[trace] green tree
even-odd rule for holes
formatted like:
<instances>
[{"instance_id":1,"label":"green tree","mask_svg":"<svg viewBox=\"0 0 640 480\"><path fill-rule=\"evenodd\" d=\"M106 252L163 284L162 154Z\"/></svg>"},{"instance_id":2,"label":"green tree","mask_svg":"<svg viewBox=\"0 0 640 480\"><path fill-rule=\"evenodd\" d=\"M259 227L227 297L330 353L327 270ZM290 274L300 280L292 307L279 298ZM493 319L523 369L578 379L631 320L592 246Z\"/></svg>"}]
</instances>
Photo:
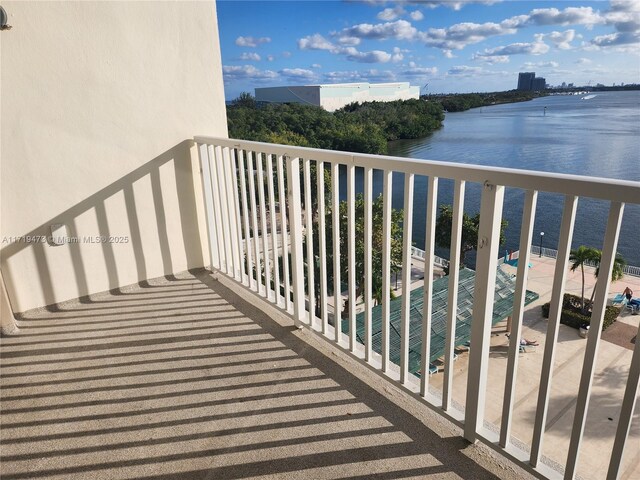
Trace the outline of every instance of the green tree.
<instances>
[{"instance_id":1,"label":"green tree","mask_svg":"<svg viewBox=\"0 0 640 480\"><path fill-rule=\"evenodd\" d=\"M460 247L461 257L461 267L465 265L466 257L467 253L477 248L478 240L478 232L480 221L480 214L478 213L472 217L463 212L461 243ZM441 205L436 223L435 241L437 245L443 248L450 248L451 244L451 233L453 217L453 207L450 205ZM508 224L507 220L502 220L500 231L500 245L504 244L505 240L505 230Z\"/></svg>"},{"instance_id":2,"label":"green tree","mask_svg":"<svg viewBox=\"0 0 640 480\"><path fill-rule=\"evenodd\" d=\"M372 290L371 295L376 303L381 303L383 295L382 284L382 273L383 219L383 196L379 195L373 202L371 206L372 219L371 230L371 283ZM355 239L356 255L355 259L356 299L363 295L365 286L364 267L365 256L364 247L364 214L365 204L363 194L358 194L355 200ZM391 209L391 260L390 265L391 273L398 273L402 267L402 230L403 214L402 210ZM340 202L340 280L345 281L349 274L348 249L348 225L347 202ZM329 288L333 288L333 236L332 211L327 207L326 218L327 272L329 279ZM349 315L349 299L344 303L343 316ZM314 250L318 252L317 234L314 238ZM394 298L393 291L390 298Z\"/></svg>"},{"instance_id":3,"label":"green tree","mask_svg":"<svg viewBox=\"0 0 640 480\"><path fill-rule=\"evenodd\" d=\"M611 281L614 282L619 280L623 278L624 274L624 266L626 265L626 261L620 254L616 254L612 270ZM594 272L594 275L596 279L596 284L595 284L589 301L589 305L592 306L597 284L600 271L600 265L602 254L601 250L594 249L594 258L591 260L597 265Z\"/></svg>"},{"instance_id":4,"label":"green tree","mask_svg":"<svg viewBox=\"0 0 640 480\"><path fill-rule=\"evenodd\" d=\"M570 251L570 259L571 265L570 269L572 272L580 268L582 280L581 299L581 310L585 311L585 274L584 269L585 263L594 262L599 251L594 248L581 245L576 249Z\"/></svg>"}]
</instances>

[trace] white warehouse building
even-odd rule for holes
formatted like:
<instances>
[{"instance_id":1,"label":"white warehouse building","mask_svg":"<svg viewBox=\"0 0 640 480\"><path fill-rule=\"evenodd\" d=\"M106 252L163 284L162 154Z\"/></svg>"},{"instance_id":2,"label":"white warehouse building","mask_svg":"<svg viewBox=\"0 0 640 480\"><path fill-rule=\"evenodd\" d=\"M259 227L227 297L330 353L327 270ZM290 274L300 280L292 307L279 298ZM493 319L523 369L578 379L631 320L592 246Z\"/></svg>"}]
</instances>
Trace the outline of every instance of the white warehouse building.
<instances>
[{"instance_id":1,"label":"white warehouse building","mask_svg":"<svg viewBox=\"0 0 640 480\"><path fill-rule=\"evenodd\" d=\"M257 102L280 103L299 103L323 107L326 111L333 111L355 102L404 100L411 99L418 99L420 94L419 86L412 86L407 82L403 82L372 84L364 82L362 83L328 84L320 85L290 86L259 88L255 88L255 97Z\"/></svg>"}]
</instances>

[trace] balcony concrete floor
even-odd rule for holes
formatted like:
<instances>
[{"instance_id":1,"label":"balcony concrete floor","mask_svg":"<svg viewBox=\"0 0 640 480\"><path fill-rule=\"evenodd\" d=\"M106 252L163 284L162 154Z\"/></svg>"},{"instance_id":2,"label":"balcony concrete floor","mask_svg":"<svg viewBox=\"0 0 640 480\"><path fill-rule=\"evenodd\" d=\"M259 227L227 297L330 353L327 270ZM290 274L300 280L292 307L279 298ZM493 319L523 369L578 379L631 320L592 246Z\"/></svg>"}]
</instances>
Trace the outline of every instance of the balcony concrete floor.
<instances>
[{"instance_id":1,"label":"balcony concrete floor","mask_svg":"<svg viewBox=\"0 0 640 480\"><path fill-rule=\"evenodd\" d=\"M31 312L20 319L21 335L2 339L1 367L2 407L2 480L49 478L70 479L120 479L359 478L366 479L427 478L504 479L529 478L528 474L479 445L469 445L454 426L306 330L296 330L288 319L268 315L204 272L153 281L116 292L64 304L57 312Z\"/></svg>"}]
</instances>

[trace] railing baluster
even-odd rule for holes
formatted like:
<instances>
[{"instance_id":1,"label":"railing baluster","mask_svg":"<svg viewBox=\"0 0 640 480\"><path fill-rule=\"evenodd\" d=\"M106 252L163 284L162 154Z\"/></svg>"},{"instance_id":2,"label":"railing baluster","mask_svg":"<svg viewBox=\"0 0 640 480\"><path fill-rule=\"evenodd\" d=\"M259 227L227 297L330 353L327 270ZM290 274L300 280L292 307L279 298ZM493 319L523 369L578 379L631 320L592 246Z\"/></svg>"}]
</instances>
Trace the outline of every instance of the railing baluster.
<instances>
[{"instance_id":1,"label":"railing baluster","mask_svg":"<svg viewBox=\"0 0 640 480\"><path fill-rule=\"evenodd\" d=\"M341 339L342 332L341 331L342 324L341 317L342 301L340 271L340 213L339 208L340 204L339 197L339 164L333 161L332 168L332 207L333 237L334 275L334 328L335 342L339 344Z\"/></svg>"},{"instance_id":2,"label":"railing baluster","mask_svg":"<svg viewBox=\"0 0 640 480\"><path fill-rule=\"evenodd\" d=\"M274 301L278 306L280 303L280 278L278 254L278 240L275 201L273 170L273 154L267 154L267 172L268 192L269 202L270 224L270 232L272 244L274 281Z\"/></svg>"},{"instance_id":3,"label":"railing baluster","mask_svg":"<svg viewBox=\"0 0 640 480\"><path fill-rule=\"evenodd\" d=\"M462 228L464 209L464 199L466 184L464 181L456 181L454 189L454 203L452 217L448 294L447 323L444 360L444 375L443 386L442 407L445 411L450 409L453 386L453 361L455 342L458 298L459 268L461 261L461 250Z\"/></svg>"},{"instance_id":4,"label":"railing baluster","mask_svg":"<svg viewBox=\"0 0 640 480\"><path fill-rule=\"evenodd\" d=\"M231 234L231 213L228 188L229 182L227 172L228 168L225 161L224 148L217 145L215 149L216 155L216 161L218 168L218 179L220 191L222 218L225 244L226 270L227 275L233 276L234 271L233 237Z\"/></svg>"},{"instance_id":5,"label":"railing baluster","mask_svg":"<svg viewBox=\"0 0 640 480\"><path fill-rule=\"evenodd\" d=\"M256 156L256 152L247 152L248 173L249 179L251 214L253 237L253 243L255 254L255 276L257 289L256 290L260 295L264 294L264 291L261 280L262 272L260 256L258 229L255 182L253 160ZM253 271L249 274L253 277Z\"/></svg>"},{"instance_id":6,"label":"railing baluster","mask_svg":"<svg viewBox=\"0 0 640 480\"><path fill-rule=\"evenodd\" d=\"M280 154L277 158L278 196L280 205L281 227L281 236L283 260L283 269L284 283L285 301L284 306L287 311L291 311L291 286L289 260L289 231L287 221L287 193L285 189L284 174L284 157Z\"/></svg>"},{"instance_id":7,"label":"railing baluster","mask_svg":"<svg viewBox=\"0 0 640 480\"><path fill-rule=\"evenodd\" d=\"M208 145L208 149L210 162L210 170L213 195L213 203L215 215L217 238L218 244L219 266L220 271L227 273L227 266L228 260L226 254L225 238L223 226L224 222L222 216L222 205L220 184L218 180L219 167L216 158L216 151L212 145Z\"/></svg>"},{"instance_id":8,"label":"railing baluster","mask_svg":"<svg viewBox=\"0 0 640 480\"><path fill-rule=\"evenodd\" d=\"M526 295L528 268L531 256L530 247L532 240L537 200L537 191L530 190L526 192L523 211L519 252L513 311L512 316L512 328L510 334L510 340L507 365L500 437L500 445L504 448L508 445L510 434L516 383L516 376L518 365L518 356L520 344L523 317Z\"/></svg>"},{"instance_id":9,"label":"railing baluster","mask_svg":"<svg viewBox=\"0 0 640 480\"><path fill-rule=\"evenodd\" d=\"M348 312L349 316L349 347L350 351L354 352L356 347L356 263L355 232L355 167L352 163L347 166L347 179L348 235L348 296L349 308Z\"/></svg>"},{"instance_id":10,"label":"railing baluster","mask_svg":"<svg viewBox=\"0 0 640 480\"><path fill-rule=\"evenodd\" d=\"M257 174L259 178L257 179L258 195L260 206L260 217L262 244L263 254L264 270L265 280L264 278L265 292L266 299L271 299L271 274L269 248L266 214L265 189L263 163L263 157L268 154L260 152L256 155L257 165Z\"/></svg>"},{"instance_id":11,"label":"railing baluster","mask_svg":"<svg viewBox=\"0 0 640 480\"><path fill-rule=\"evenodd\" d=\"M372 189L373 171L371 167L366 167L364 173L364 268L365 282L363 291L365 308L364 317L364 327L365 337L364 341L365 347L365 361L371 361L372 351L372 310L373 306L372 295L372 239L373 235L372 228L372 210L373 196Z\"/></svg>"},{"instance_id":12,"label":"railing baluster","mask_svg":"<svg viewBox=\"0 0 640 480\"><path fill-rule=\"evenodd\" d=\"M310 325L313 330L315 318L315 297L314 292L315 284L314 267L315 269L313 242L313 216L311 186L311 161L307 157L304 161L304 191L305 204L306 236L307 260L307 282L308 308Z\"/></svg>"},{"instance_id":13,"label":"railing baluster","mask_svg":"<svg viewBox=\"0 0 640 480\"><path fill-rule=\"evenodd\" d=\"M386 169L383 173L383 230L382 263L382 343L381 347L382 365L382 371L387 372L389 368L390 322L390 290L391 286L390 277L391 253L391 228L392 198L392 171Z\"/></svg>"},{"instance_id":14,"label":"railing baluster","mask_svg":"<svg viewBox=\"0 0 640 480\"><path fill-rule=\"evenodd\" d=\"M327 297L327 273L326 236L325 195L324 162L318 161L316 165L317 171L317 189L318 201L317 206L318 210L319 246L319 260L320 282L320 298L322 333L326 334L328 330Z\"/></svg>"},{"instance_id":15,"label":"railing baluster","mask_svg":"<svg viewBox=\"0 0 640 480\"><path fill-rule=\"evenodd\" d=\"M217 238L214 226L216 224L214 211L212 185L211 185L210 162L207 144L198 144L199 157L202 171L201 177L202 181L205 206L205 214L208 236L208 244L211 264L212 268L220 268L218 250L215 245Z\"/></svg>"},{"instance_id":16,"label":"railing baluster","mask_svg":"<svg viewBox=\"0 0 640 480\"><path fill-rule=\"evenodd\" d=\"M422 333L421 370L420 395L424 397L428 391L430 360L431 326L432 316L434 264L435 230L437 210L438 177L429 177L426 217L425 247L424 264L424 285L423 308Z\"/></svg>"},{"instance_id":17,"label":"railing baluster","mask_svg":"<svg viewBox=\"0 0 640 480\"><path fill-rule=\"evenodd\" d=\"M593 378L598 352L611 276L616 256L616 252L624 205L618 202L612 202L610 208L604 243L601 258L599 274L600 281L596 281L595 294L592 309L589 332L575 410L574 419L565 471L565 478L570 479L575 478L579 450L583 435Z\"/></svg>"},{"instance_id":18,"label":"railing baluster","mask_svg":"<svg viewBox=\"0 0 640 480\"><path fill-rule=\"evenodd\" d=\"M629 433L633 417L639 390L638 389L640 381L640 340L640 326L637 331L635 344L629 369L629 372L622 403L613 447L607 475L607 480L617 480L620 475L620 470L622 463L625 446Z\"/></svg>"},{"instance_id":19,"label":"railing baluster","mask_svg":"<svg viewBox=\"0 0 640 480\"><path fill-rule=\"evenodd\" d=\"M565 281L567 274L567 266L569 259L578 198L574 196L566 196L565 200L561 226L558 253L556 261L551 301L547 326L547 331L538 398L530 458L530 462L535 468L538 464L542 453L542 445L549 399L557 339L565 287Z\"/></svg>"},{"instance_id":20,"label":"railing baluster","mask_svg":"<svg viewBox=\"0 0 640 480\"><path fill-rule=\"evenodd\" d=\"M242 235L240 229L240 218L238 200L237 172L233 155L229 148L225 147L223 150L223 157L225 164L225 168L227 175L227 189L230 225L230 232L233 256L233 278L239 281L242 281L242 254L241 250L242 240Z\"/></svg>"},{"instance_id":21,"label":"railing baluster","mask_svg":"<svg viewBox=\"0 0 640 480\"><path fill-rule=\"evenodd\" d=\"M476 275L474 289L474 297L471 332L471 345L469 357L468 378L465 414L464 435L467 440L475 442L479 430L483 427L485 408L485 402L490 340L495 292L497 263L500 238L501 220L505 187L485 182L481 196L480 221L478 232L478 251L476 263ZM458 267L452 262L449 269Z\"/></svg>"},{"instance_id":22,"label":"railing baluster","mask_svg":"<svg viewBox=\"0 0 640 480\"><path fill-rule=\"evenodd\" d=\"M293 297L294 319L297 326L302 326L305 322L306 312L305 307L304 284L304 274L302 244L302 220L300 174L300 159L297 157L287 157L288 198L289 206L289 216L291 236L291 244L293 283Z\"/></svg>"},{"instance_id":23,"label":"railing baluster","mask_svg":"<svg viewBox=\"0 0 640 480\"><path fill-rule=\"evenodd\" d=\"M243 279L243 283L247 284L253 290L255 283L252 276L253 256L251 249L251 233L249 225L249 213L247 200L246 177L246 172L244 158L244 150L238 149L239 170L242 204L242 213L244 228L244 234L245 238L244 245L244 252L246 256L246 273L247 279Z\"/></svg>"},{"instance_id":24,"label":"railing baluster","mask_svg":"<svg viewBox=\"0 0 640 480\"><path fill-rule=\"evenodd\" d=\"M409 359L410 319L411 304L410 302L411 284L411 250L412 238L413 204L414 174L405 173L404 198L403 245L402 286L402 298L401 313L402 317L401 330L400 382L402 385L408 380Z\"/></svg>"}]
</instances>

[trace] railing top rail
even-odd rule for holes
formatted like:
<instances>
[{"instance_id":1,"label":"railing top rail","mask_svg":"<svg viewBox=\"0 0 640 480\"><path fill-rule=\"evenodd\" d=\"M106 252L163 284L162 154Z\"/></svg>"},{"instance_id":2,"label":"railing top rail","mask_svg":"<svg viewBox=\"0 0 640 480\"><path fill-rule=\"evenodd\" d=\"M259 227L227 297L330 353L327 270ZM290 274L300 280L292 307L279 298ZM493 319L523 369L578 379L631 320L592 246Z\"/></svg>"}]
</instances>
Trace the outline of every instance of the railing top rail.
<instances>
[{"instance_id":1,"label":"railing top rail","mask_svg":"<svg viewBox=\"0 0 640 480\"><path fill-rule=\"evenodd\" d=\"M198 143L209 143L227 147L244 149L280 155L295 156L329 162L337 162L343 164L354 164L359 167L369 167L382 170L389 170L450 179L507 186L508 187L537 190L547 192L586 197L626 203L640 204L640 182L525 170L509 168L472 165L422 159L417 160L391 156L362 154L312 148L206 136L195 136L194 141Z\"/></svg>"}]
</instances>

